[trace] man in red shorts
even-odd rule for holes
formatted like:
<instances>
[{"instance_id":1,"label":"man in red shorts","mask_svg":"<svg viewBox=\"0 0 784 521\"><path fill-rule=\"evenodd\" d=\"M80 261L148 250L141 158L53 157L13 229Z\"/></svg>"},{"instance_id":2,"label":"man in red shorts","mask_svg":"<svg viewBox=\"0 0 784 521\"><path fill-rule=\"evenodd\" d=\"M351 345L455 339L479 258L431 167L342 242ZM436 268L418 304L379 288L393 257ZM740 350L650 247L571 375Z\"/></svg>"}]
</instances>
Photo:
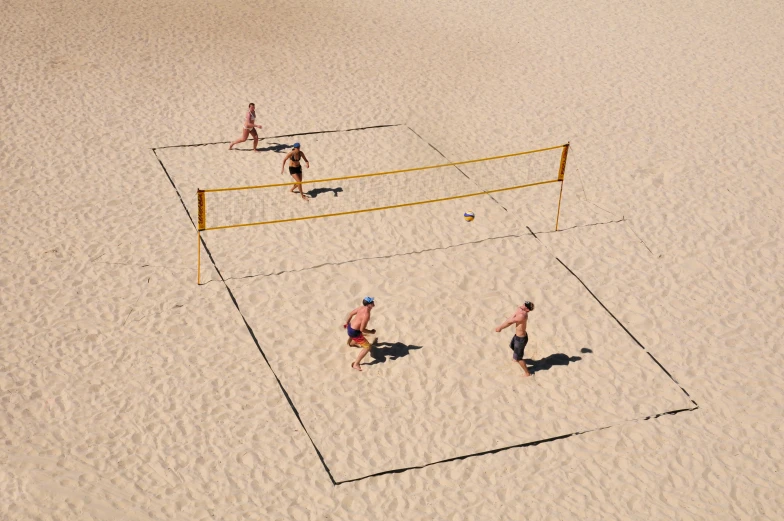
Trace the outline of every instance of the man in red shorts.
<instances>
[{"instance_id":1,"label":"man in red shorts","mask_svg":"<svg viewBox=\"0 0 784 521\"><path fill-rule=\"evenodd\" d=\"M348 346L361 347L361 350L356 359L351 365L352 369L362 371L360 365L361 361L369 352L371 348L371 342L363 335L368 334L375 334L375 329L366 329L370 318L371 312L375 305L374 299L368 296L363 299L362 306L356 308L349 313L346 318L343 326L347 331L349 337L347 342Z\"/></svg>"}]
</instances>

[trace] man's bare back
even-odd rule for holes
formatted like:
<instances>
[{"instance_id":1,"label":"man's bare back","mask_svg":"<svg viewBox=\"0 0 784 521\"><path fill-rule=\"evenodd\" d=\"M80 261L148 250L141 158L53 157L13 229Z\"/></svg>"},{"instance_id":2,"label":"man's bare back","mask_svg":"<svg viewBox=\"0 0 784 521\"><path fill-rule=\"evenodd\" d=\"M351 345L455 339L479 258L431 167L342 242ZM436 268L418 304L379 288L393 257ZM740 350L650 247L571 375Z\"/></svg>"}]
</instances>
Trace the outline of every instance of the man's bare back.
<instances>
[{"instance_id":1,"label":"man's bare back","mask_svg":"<svg viewBox=\"0 0 784 521\"><path fill-rule=\"evenodd\" d=\"M370 311L369 307L363 305L351 311L349 315L349 320L347 323L354 329L361 331L365 329L370 319Z\"/></svg>"}]
</instances>

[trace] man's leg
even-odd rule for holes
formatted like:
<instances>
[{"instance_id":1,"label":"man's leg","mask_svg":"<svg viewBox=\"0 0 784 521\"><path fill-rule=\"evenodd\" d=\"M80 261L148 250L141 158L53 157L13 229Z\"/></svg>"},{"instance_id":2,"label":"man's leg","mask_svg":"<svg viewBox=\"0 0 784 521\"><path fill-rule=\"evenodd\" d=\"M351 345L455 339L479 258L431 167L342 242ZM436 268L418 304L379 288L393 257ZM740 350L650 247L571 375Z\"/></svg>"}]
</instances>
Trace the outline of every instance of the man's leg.
<instances>
[{"instance_id":1,"label":"man's leg","mask_svg":"<svg viewBox=\"0 0 784 521\"><path fill-rule=\"evenodd\" d=\"M378 340L377 336L375 334L375 330L366 330L362 333L364 337L371 346L376 344Z\"/></svg>"},{"instance_id":2,"label":"man's leg","mask_svg":"<svg viewBox=\"0 0 784 521\"><path fill-rule=\"evenodd\" d=\"M370 346L366 346L368 347L363 347L356 359L352 364L351 367L356 370L361 371L362 371L360 364L363 358L368 354L370 350Z\"/></svg>"},{"instance_id":3,"label":"man's leg","mask_svg":"<svg viewBox=\"0 0 784 521\"><path fill-rule=\"evenodd\" d=\"M531 375L524 360L524 351L526 346L528 342L528 337L527 335L522 338L516 337L513 340L514 347L513 350L514 352L513 357L516 362L520 365L524 372L525 377L531 376Z\"/></svg>"}]
</instances>

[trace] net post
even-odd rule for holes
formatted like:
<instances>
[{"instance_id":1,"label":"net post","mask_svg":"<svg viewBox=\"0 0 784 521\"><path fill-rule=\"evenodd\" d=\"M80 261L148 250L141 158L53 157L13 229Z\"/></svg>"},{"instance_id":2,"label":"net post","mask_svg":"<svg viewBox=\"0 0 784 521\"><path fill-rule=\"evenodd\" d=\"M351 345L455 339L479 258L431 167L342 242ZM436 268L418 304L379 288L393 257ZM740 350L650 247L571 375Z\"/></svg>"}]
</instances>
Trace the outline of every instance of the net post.
<instances>
[{"instance_id":1,"label":"net post","mask_svg":"<svg viewBox=\"0 0 784 521\"><path fill-rule=\"evenodd\" d=\"M197 285L200 285L200 270L201 244L200 233L206 226L206 207L205 194L203 190L197 189L198 213L197 236Z\"/></svg>"},{"instance_id":2,"label":"net post","mask_svg":"<svg viewBox=\"0 0 784 521\"><path fill-rule=\"evenodd\" d=\"M567 158L569 148L570 144L568 141L563 147L560 164L558 178L559 181L563 181L564 177Z\"/></svg>"},{"instance_id":3,"label":"net post","mask_svg":"<svg viewBox=\"0 0 784 521\"><path fill-rule=\"evenodd\" d=\"M558 181L560 181L561 185L560 189L558 207L555 227L555 231L558 231L558 227L560 214L560 210L563 191L563 184L566 164L569 147L569 142L563 146L563 148L558 177Z\"/></svg>"},{"instance_id":4,"label":"net post","mask_svg":"<svg viewBox=\"0 0 784 521\"><path fill-rule=\"evenodd\" d=\"M560 181L561 186L560 190L558 207L556 220L555 231L558 231L558 224L560 213L561 201L563 190L563 180Z\"/></svg>"}]
</instances>

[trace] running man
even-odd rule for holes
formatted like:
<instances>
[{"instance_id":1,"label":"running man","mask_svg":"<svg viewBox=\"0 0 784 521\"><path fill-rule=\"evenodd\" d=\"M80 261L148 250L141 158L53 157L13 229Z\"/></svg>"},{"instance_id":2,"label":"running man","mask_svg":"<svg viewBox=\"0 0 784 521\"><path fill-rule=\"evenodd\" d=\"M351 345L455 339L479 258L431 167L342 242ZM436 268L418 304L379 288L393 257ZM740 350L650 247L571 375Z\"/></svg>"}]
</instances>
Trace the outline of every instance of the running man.
<instances>
[{"instance_id":1,"label":"running man","mask_svg":"<svg viewBox=\"0 0 784 521\"><path fill-rule=\"evenodd\" d=\"M300 160L304 160L306 164L306 168L309 168L309 162L305 155L300 148L300 143L296 142L292 147L292 151L287 154L283 161L281 172L283 175L286 162L290 160L289 172L297 184L294 185L290 191L293 193L297 193L296 188L299 188L299 192L303 200L308 201L308 198L304 193L302 185L302 169L300 164Z\"/></svg>"},{"instance_id":2,"label":"running man","mask_svg":"<svg viewBox=\"0 0 784 521\"><path fill-rule=\"evenodd\" d=\"M534 310L534 306L533 302L525 301L524 305L518 307L512 316L503 322L502 324L495 328L495 332L500 332L512 324L516 324L515 333L510 343L510 347L513 351L513 358L523 368L525 378L531 375L523 358L525 348L528 342L527 327L528 316L529 312Z\"/></svg>"},{"instance_id":3,"label":"running man","mask_svg":"<svg viewBox=\"0 0 784 521\"><path fill-rule=\"evenodd\" d=\"M369 352L371 348L371 343L365 338L364 334L375 334L375 329L366 329L370 319L371 312L375 305L373 297L367 297L362 300L362 306L356 308L349 313L341 326L347 330L348 338L347 345L362 348L356 359L351 365L352 369L362 371L360 364L362 360Z\"/></svg>"},{"instance_id":4,"label":"running man","mask_svg":"<svg viewBox=\"0 0 784 521\"><path fill-rule=\"evenodd\" d=\"M255 104L250 102L248 111L246 114L243 125L243 132L242 137L231 143L229 149L232 150L234 145L244 142L248 139L249 135L253 135L253 150L257 152L258 136L256 129L261 129L262 125L256 125L255 122L256 117L255 110Z\"/></svg>"}]
</instances>

